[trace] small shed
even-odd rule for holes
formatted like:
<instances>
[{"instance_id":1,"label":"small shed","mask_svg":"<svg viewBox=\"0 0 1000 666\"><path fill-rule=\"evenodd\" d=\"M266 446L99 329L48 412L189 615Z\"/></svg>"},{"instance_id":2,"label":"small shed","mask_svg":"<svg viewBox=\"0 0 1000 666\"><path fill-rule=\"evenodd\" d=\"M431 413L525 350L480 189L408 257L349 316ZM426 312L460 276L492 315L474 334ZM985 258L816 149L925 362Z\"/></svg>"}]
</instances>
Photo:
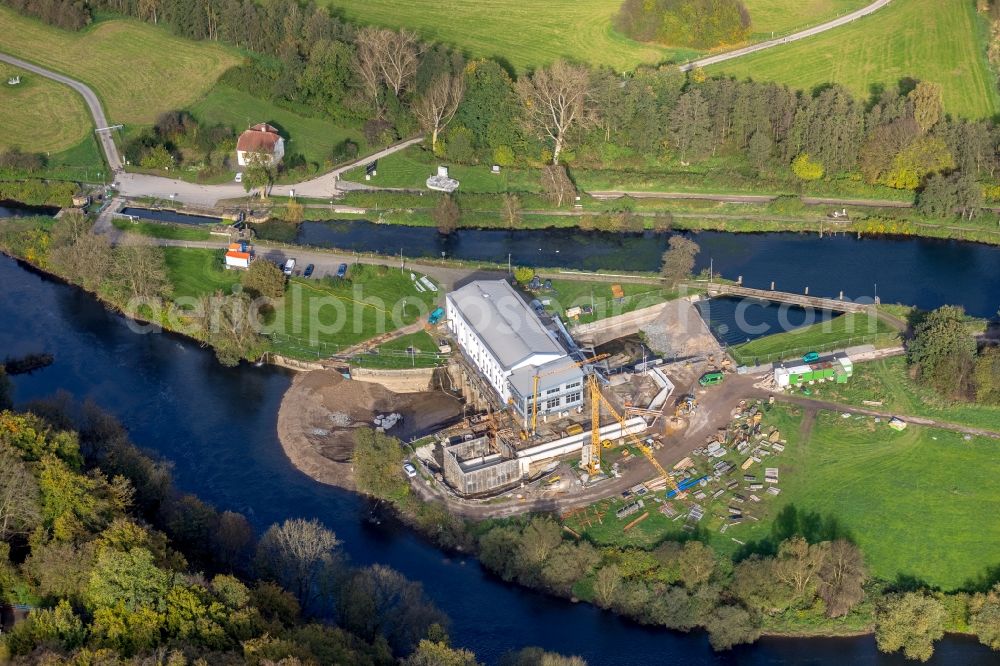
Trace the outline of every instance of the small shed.
<instances>
[{"instance_id":1,"label":"small shed","mask_svg":"<svg viewBox=\"0 0 1000 666\"><path fill-rule=\"evenodd\" d=\"M238 269L243 270L248 269L250 264L254 258L254 252L252 247L244 241L240 241L229 245L228 249L225 255L225 265L227 269Z\"/></svg>"}]
</instances>

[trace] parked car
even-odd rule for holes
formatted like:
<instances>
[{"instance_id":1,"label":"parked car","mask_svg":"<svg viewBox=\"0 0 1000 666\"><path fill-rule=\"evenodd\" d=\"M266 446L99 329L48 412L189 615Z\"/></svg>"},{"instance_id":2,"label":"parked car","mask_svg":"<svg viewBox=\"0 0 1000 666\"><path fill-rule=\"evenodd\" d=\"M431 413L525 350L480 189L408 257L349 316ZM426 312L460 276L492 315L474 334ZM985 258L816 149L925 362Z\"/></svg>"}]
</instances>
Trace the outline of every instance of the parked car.
<instances>
[{"instance_id":1,"label":"parked car","mask_svg":"<svg viewBox=\"0 0 1000 666\"><path fill-rule=\"evenodd\" d=\"M307 278L311 277L313 273L315 268L313 264L308 264L303 272L303 277Z\"/></svg>"},{"instance_id":2,"label":"parked car","mask_svg":"<svg viewBox=\"0 0 1000 666\"><path fill-rule=\"evenodd\" d=\"M348 268L348 264L343 263L339 265L336 275L337 278L345 278Z\"/></svg>"},{"instance_id":3,"label":"parked car","mask_svg":"<svg viewBox=\"0 0 1000 666\"><path fill-rule=\"evenodd\" d=\"M243 173L239 172L235 174L235 179L234 179L236 183L242 183L243 177Z\"/></svg>"},{"instance_id":4,"label":"parked car","mask_svg":"<svg viewBox=\"0 0 1000 666\"><path fill-rule=\"evenodd\" d=\"M405 462L403 465L403 469L408 478L413 478L417 476L417 471L415 467L409 462Z\"/></svg>"},{"instance_id":5,"label":"parked car","mask_svg":"<svg viewBox=\"0 0 1000 666\"><path fill-rule=\"evenodd\" d=\"M802 359L804 363L812 363L818 361L820 357L819 353L815 352L810 352L805 354Z\"/></svg>"},{"instance_id":6,"label":"parked car","mask_svg":"<svg viewBox=\"0 0 1000 666\"><path fill-rule=\"evenodd\" d=\"M721 372L708 372L701 376L698 383L703 387L722 383L725 375Z\"/></svg>"},{"instance_id":7,"label":"parked car","mask_svg":"<svg viewBox=\"0 0 1000 666\"><path fill-rule=\"evenodd\" d=\"M296 262L295 258L289 258L285 263L283 269L283 273L287 276L291 276L294 270Z\"/></svg>"}]
</instances>

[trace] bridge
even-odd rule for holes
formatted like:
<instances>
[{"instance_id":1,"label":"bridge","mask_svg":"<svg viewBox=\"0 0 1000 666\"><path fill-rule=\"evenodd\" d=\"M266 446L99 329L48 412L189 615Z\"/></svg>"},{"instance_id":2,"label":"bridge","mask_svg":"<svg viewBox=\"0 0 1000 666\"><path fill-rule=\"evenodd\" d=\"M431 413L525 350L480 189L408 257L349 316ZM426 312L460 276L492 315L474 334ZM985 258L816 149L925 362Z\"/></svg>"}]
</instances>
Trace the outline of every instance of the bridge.
<instances>
[{"instance_id":1,"label":"bridge","mask_svg":"<svg viewBox=\"0 0 1000 666\"><path fill-rule=\"evenodd\" d=\"M869 311L871 304L859 303L846 300L819 297L780 291L750 288L738 284L690 282L684 286L695 289L704 290L710 296L742 297L790 304L801 307L851 313L861 313Z\"/></svg>"}]
</instances>

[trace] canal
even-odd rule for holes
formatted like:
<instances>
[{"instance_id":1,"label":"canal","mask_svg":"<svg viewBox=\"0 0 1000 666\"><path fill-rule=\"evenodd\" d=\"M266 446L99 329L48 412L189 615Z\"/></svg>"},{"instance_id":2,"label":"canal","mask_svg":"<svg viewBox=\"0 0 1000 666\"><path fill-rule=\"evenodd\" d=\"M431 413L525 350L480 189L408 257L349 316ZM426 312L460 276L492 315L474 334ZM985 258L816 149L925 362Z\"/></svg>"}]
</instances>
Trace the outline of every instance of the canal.
<instances>
[{"instance_id":1,"label":"canal","mask_svg":"<svg viewBox=\"0 0 1000 666\"><path fill-rule=\"evenodd\" d=\"M173 462L177 485L223 508L244 511L260 529L288 517L316 517L335 530L355 564L388 564L423 584L428 594L453 620L449 631L455 643L473 649L490 664L509 649L530 645L585 657L592 666L682 662L686 664L902 664L902 659L878 654L872 637L836 639L766 639L721 655L713 654L703 633L683 634L643 627L585 604L573 604L506 584L484 571L473 558L447 556L405 528L391 522L374 525L366 521L366 503L353 494L314 482L290 466L276 438L276 413L291 376L276 368L244 365L230 369L218 365L211 351L170 334L135 334L123 318L109 312L84 293L25 269L6 257L0 259L0 356L46 351L55 354L55 364L34 374L15 378L16 398L19 404L63 390L79 400L91 400L120 417L137 443ZM969 637L949 637L938 645L933 664L995 665L996 655Z\"/></svg>"}]
</instances>

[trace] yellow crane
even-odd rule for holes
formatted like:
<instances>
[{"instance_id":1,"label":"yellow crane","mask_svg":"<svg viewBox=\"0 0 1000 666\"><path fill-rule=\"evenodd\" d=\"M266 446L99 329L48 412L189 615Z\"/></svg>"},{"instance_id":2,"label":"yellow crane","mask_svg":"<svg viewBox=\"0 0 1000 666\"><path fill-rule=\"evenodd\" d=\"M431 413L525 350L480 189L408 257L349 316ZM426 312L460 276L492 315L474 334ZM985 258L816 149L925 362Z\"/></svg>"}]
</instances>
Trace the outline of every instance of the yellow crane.
<instances>
[{"instance_id":1,"label":"yellow crane","mask_svg":"<svg viewBox=\"0 0 1000 666\"><path fill-rule=\"evenodd\" d=\"M534 375L533 380L532 410L531 427L531 436L535 435L537 422L539 386L540 378L553 374L566 371L566 367L564 366L554 370ZM611 356L610 354L604 353L574 363L572 367L580 367L601 361Z\"/></svg>"},{"instance_id":2,"label":"yellow crane","mask_svg":"<svg viewBox=\"0 0 1000 666\"><path fill-rule=\"evenodd\" d=\"M587 379L590 392L592 420L591 447L588 470L592 475L600 472L601 443L600 438L600 407L602 403L619 425L623 436L628 437L633 444L638 447L657 472L674 491L676 498L683 499L686 495L679 487L664 467L657 461L651 448L630 431L626 429L626 420L602 393L596 376L592 375Z\"/></svg>"}]
</instances>

